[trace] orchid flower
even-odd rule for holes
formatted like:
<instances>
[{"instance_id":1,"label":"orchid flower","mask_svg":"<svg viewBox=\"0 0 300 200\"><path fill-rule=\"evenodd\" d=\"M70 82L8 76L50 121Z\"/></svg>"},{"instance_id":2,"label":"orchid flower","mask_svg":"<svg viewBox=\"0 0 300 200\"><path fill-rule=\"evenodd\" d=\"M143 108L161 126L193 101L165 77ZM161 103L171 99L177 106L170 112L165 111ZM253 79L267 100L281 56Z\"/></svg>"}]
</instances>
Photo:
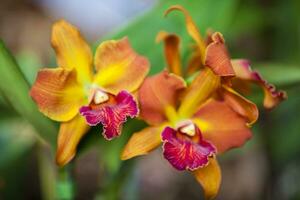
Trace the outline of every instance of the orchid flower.
<instances>
[{"instance_id":1,"label":"orchid flower","mask_svg":"<svg viewBox=\"0 0 300 200\"><path fill-rule=\"evenodd\" d=\"M248 101L236 92L237 91L245 94L249 93L249 84L253 83L256 84L262 88L264 92L264 99L263 104L265 108L269 109L273 108L288 97L285 92L276 90L275 86L269 83L256 71L252 71L249 60L243 59L230 59L229 54L225 45L225 41L222 34L218 32L210 32L205 40L203 40L196 26L188 12L182 6L173 6L166 11L166 15L173 10L178 10L184 13L186 21L186 27L188 32L194 40L196 44L190 60L188 62L185 73L181 71L181 63L179 51L180 38L176 35L163 32L158 33L157 41L163 40L165 45L165 51L168 67L170 72L187 77L204 68L203 66L210 67L215 74L222 77L222 87L219 88L218 92L233 108L240 104L243 104L244 108L240 107L236 111L243 115L248 116L250 124L255 122L258 116L256 106L252 103Z\"/></svg>"},{"instance_id":2,"label":"orchid flower","mask_svg":"<svg viewBox=\"0 0 300 200\"><path fill-rule=\"evenodd\" d=\"M138 106L133 94L140 86L149 70L149 64L146 58L139 55L132 49L127 38L119 40L114 40L106 41L100 44L95 53L94 64L95 68L93 70L93 62L92 53L90 48L81 35L77 28L65 21L62 20L57 22L53 25L51 42L56 54L58 67L56 68L46 68L42 69L38 72L36 80L31 90L30 95L37 104L40 111L50 118L61 123L58 135L58 143L56 160L59 165L64 165L70 161L75 155L77 146L81 139L87 132L90 126L94 126L99 124L103 124L103 136L108 140L118 137L121 133L122 125L128 117L134 118L139 114Z\"/></svg>"},{"instance_id":3,"label":"orchid flower","mask_svg":"<svg viewBox=\"0 0 300 200\"><path fill-rule=\"evenodd\" d=\"M209 68L198 74L189 87L182 78L174 74L164 71L159 74L146 78L138 93L138 97L140 104L140 115L150 126L132 135L122 152L121 159L125 160L137 156L146 154L158 147L162 144L164 158L168 160L171 165L178 170L187 170L192 172L204 189L206 198L209 199L214 198L219 189L221 178L220 168L216 159L216 155L224 152L234 147L238 147L242 145L251 137L251 133L246 124L248 120L230 108L230 106L222 101L216 100L210 97L220 84L220 77L214 75Z\"/></svg>"},{"instance_id":4,"label":"orchid flower","mask_svg":"<svg viewBox=\"0 0 300 200\"><path fill-rule=\"evenodd\" d=\"M150 126L133 134L126 145L121 155L121 159L125 160L137 156L147 154L162 144L163 154L164 158L176 169L181 171L184 170L190 171L203 188L206 199L213 199L217 195L221 181L221 171L216 156L225 152L232 148L239 147L251 138L252 134L249 128L258 118L258 111L256 105L239 94L231 87L231 79L235 78L236 74L226 49L222 35L219 32L212 36L213 43L207 46L203 41L195 25L186 10L180 6L173 6L165 12L168 13L173 10L180 10L185 14L188 32L195 40L197 44L197 60L196 64L201 67L200 72L195 75L190 85L187 85L183 78L179 49L179 38L175 35L171 35L165 32L159 33L158 40L165 40L165 52L168 69L156 75L146 78L138 93L138 97L140 104L140 115Z\"/></svg>"}]
</instances>

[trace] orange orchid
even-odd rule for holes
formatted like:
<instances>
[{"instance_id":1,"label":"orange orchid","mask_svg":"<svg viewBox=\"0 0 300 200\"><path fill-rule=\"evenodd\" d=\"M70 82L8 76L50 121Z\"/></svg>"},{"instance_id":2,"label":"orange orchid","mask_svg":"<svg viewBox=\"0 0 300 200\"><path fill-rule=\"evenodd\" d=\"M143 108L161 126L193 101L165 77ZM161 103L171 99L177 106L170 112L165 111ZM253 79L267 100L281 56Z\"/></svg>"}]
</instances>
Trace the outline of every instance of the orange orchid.
<instances>
[{"instance_id":1,"label":"orange orchid","mask_svg":"<svg viewBox=\"0 0 300 200\"><path fill-rule=\"evenodd\" d=\"M265 108L269 109L273 108L288 97L284 91L277 91L274 85L270 84L256 71L252 71L249 60L243 59L230 59L229 54L225 45L225 41L222 34L218 32L210 32L205 40L203 40L196 26L188 12L182 6L173 6L166 11L166 15L173 10L178 10L184 13L186 21L186 27L189 34L194 40L196 44L196 47L189 61L185 71L182 73L179 49L180 40L177 35L164 32L159 32L157 39L159 41L163 40L165 45L165 52L169 71L187 77L204 68L204 66L211 68L215 74L222 77L222 86L218 91L221 96L234 108L238 105L240 108L235 110L243 115L248 116L250 124L255 122L258 116L256 106L252 103L248 101L240 95L235 90L239 91L242 93L248 93L248 84L253 83L258 85L263 89L265 97L263 103ZM238 104L243 104L241 108Z\"/></svg>"},{"instance_id":2,"label":"orange orchid","mask_svg":"<svg viewBox=\"0 0 300 200\"><path fill-rule=\"evenodd\" d=\"M106 139L110 140L120 135L122 126L127 117L136 117L139 111L137 104L132 94L139 88L149 70L149 64L147 59L137 54L130 46L128 39L106 41L99 45L96 51L94 61L95 69L93 69L93 64L92 51L79 32L75 27L64 20L56 22L53 26L51 42L56 54L58 67L41 69L38 73L36 80L31 90L30 94L38 106L40 111L53 120L61 122L60 129L59 129L56 160L59 165L64 165L70 161L75 155L77 146L80 140L87 132L90 126L94 126L101 123L103 126L103 135Z\"/></svg>"},{"instance_id":3,"label":"orange orchid","mask_svg":"<svg viewBox=\"0 0 300 200\"><path fill-rule=\"evenodd\" d=\"M120 156L124 160L137 156L146 154L158 147L162 144L164 157L176 170L187 170L193 173L198 182L202 185L206 199L213 199L217 195L221 181L221 171L215 155L221 154L230 149L242 146L252 135L249 126L258 119L258 111L256 105L239 94L232 87L232 80L237 79L254 81L249 75L244 73L244 77L236 75L236 66L241 61L231 61L225 46L223 36L219 33L213 34L208 45L203 41L194 23L186 10L180 6L173 6L167 10L166 14L173 10L180 10L185 14L188 33L196 40L197 49L190 63L189 70L200 71L194 77L190 85L187 85L183 78L179 48L179 39L176 35L163 32L158 35L158 40L165 40L165 54L167 61L168 70L161 73L145 79L138 93L138 97L140 104L140 115L150 126L132 135ZM285 93L273 91L272 96L267 98L274 102L283 97ZM260 84L268 88L267 83L260 78ZM252 72L248 66L247 71Z\"/></svg>"},{"instance_id":4,"label":"orange orchid","mask_svg":"<svg viewBox=\"0 0 300 200\"><path fill-rule=\"evenodd\" d=\"M225 102L211 98L212 94L216 91L220 84L220 77L214 75L211 69L207 68L199 74L188 87L184 80L178 76L165 71L151 77L145 79L138 93L138 97L140 104L140 116L151 126L133 134L122 152L121 159L125 160L137 156L146 154L158 147L163 143L163 155L170 163L174 167L179 170L188 170L192 172L204 189L206 198L209 199L214 198L218 191L221 179L221 172L217 161L214 155L222 153L234 147L238 147L244 144L251 136L251 132L246 125L247 119L237 113L228 106Z\"/></svg>"}]
</instances>

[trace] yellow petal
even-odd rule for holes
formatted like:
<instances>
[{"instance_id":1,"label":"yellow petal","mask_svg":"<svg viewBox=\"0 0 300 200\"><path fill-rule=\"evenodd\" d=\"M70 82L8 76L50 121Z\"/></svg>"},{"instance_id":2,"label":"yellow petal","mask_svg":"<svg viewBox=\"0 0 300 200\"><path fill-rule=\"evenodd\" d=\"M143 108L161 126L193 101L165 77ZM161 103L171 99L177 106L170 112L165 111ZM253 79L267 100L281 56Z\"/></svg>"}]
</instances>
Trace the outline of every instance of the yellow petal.
<instances>
[{"instance_id":1,"label":"yellow petal","mask_svg":"<svg viewBox=\"0 0 300 200\"><path fill-rule=\"evenodd\" d=\"M137 54L131 47L127 38L124 38L120 40L114 40L106 41L100 44L96 52L95 60L95 64L97 72L95 77L94 82L109 92L113 94L117 94L121 90L126 90L129 92L135 91L140 85L143 81L147 74L149 70L149 64L148 60L144 57Z\"/></svg>"},{"instance_id":2,"label":"yellow petal","mask_svg":"<svg viewBox=\"0 0 300 200\"><path fill-rule=\"evenodd\" d=\"M34 100L37 104L40 111L50 118L57 121L67 121L71 119L79 112L79 108L86 103L86 99L84 96L84 92L82 88L76 80L76 71L72 70L60 68L50 69L44 68L46 69L41 69L38 73L36 80L31 89L30 94Z\"/></svg>"},{"instance_id":3,"label":"yellow petal","mask_svg":"<svg viewBox=\"0 0 300 200\"><path fill-rule=\"evenodd\" d=\"M249 100L245 98L235 91L229 87L223 86L223 89L222 87L221 92L225 101L231 108L242 116L246 118L249 126L256 122L259 114L257 106L252 102Z\"/></svg>"},{"instance_id":4,"label":"yellow petal","mask_svg":"<svg viewBox=\"0 0 300 200\"><path fill-rule=\"evenodd\" d=\"M89 127L86 123L85 119L82 116L78 115L76 117L71 120L67 122L61 123L61 124L58 136L57 146L56 161L59 166L63 166L66 164L75 156L76 152L77 145L78 145L82 137L86 134L89 129Z\"/></svg>"},{"instance_id":5,"label":"yellow petal","mask_svg":"<svg viewBox=\"0 0 300 200\"><path fill-rule=\"evenodd\" d=\"M162 130L165 126L166 125L155 126L149 127L148 127L140 131L133 134L124 148L122 152L121 157L122 160L126 160L136 156L144 155L147 154L154 149L158 147L161 143L161 134Z\"/></svg>"},{"instance_id":6,"label":"yellow petal","mask_svg":"<svg viewBox=\"0 0 300 200\"><path fill-rule=\"evenodd\" d=\"M218 193L220 187L221 181L221 172L220 167L216 159L215 158L211 158L209 163L208 166L204 167L205 168L200 168L197 170L193 171L193 173L196 179L201 185L203 187L205 198L206 200L210 200L215 198Z\"/></svg>"},{"instance_id":7,"label":"yellow petal","mask_svg":"<svg viewBox=\"0 0 300 200\"><path fill-rule=\"evenodd\" d=\"M172 73L173 73L180 76L182 75L181 66L181 61L179 47L180 43L180 39L177 35L168 33L163 31L161 31L157 36L156 40L159 42L162 40L164 41L164 50L167 63L168 70Z\"/></svg>"},{"instance_id":8,"label":"yellow petal","mask_svg":"<svg viewBox=\"0 0 300 200\"><path fill-rule=\"evenodd\" d=\"M197 44L200 51L201 57L203 62L206 46L205 42L201 36L199 31L191 16L190 15L187 10L185 10L182 6L178 5L173 5L175 6L171 6L165 13L165 16L169 14L171 12L175 10L181 11L185 16L186 23L186 27L188 32L193 39L194 39Z\"/></svg>"},{"instance_id":9,"label":"yellow petal","mask_svg":"<svg viewBox=\"0 0 300 200\"><path fill-rule=\"evenodd\" d=\"M63 20L60 20L53 25L52 34L52 45L56 53L58 66L69 69L76 69L78 76L78 81L81 83L90 82L92 79L92 53L90 48L81 35L77 28L67 22Z\"/></svg>"},{"instance_id":10,"label":"yellow petal","mask_svg":"<svg viewBox=\"0 0 300 200\"><path fill-rule=\"evenodd\" d=\"M188 88L183 98L180 106L178 111L180 116L188 118L192 116L197 110L197 109L200 105L202 103L208 99L211 95L220 85L220 77L216 76L209 68L206 68L198 74L191 84Z\"/></svg>"}]
</instances>

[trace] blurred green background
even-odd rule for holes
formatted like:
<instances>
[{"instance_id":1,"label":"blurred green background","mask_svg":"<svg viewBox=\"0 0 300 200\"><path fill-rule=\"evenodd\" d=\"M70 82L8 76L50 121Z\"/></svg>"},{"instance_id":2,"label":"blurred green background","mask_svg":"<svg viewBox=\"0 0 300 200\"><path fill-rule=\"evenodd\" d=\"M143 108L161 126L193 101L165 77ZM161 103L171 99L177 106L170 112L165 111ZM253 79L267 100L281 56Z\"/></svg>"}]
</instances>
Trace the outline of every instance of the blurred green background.
<instances>
[{"instance_id":1,"label":"blurred green background","mask_svg":"<svg viewBox=\"0 0 300 200\"><path fill-rule=\"evenodd\" d=\"M220 193L217 199L228 200L300 200L300 55L300 0L175 0L86 0L66 1L52 0L0 0L0 76L0 199L104 199L145 200L160 199L165 200L202 199L202 190L190 174L176 171L163 159L159 149L147 156L124 162L119 162L119 154L122 147L133 132L141 129L146 124L132 119L126 126L121 138L112 142L107 142L100 136L98 127L91 130L80 144L79 153L72 163L61 169L55 166L54 161L55 144L58 125L42 116L28 95L28 91L35 78L38 68L46 66L55 66L54 53L50 46L51 23L60 18L64 18L80 28L92 46L96 47L101 40L128 36L135 50L149 58L152 66L151 75L161 71L165 66L162 44L155 44L155 36L161 30L178 33L183 39L181 50L185 61L188 57L188 51L192 42L185 29L183 15L173 13L164 19L162 14L170 5L181 4L189 11L203 34L210 28L223 33L232 58L247 58L251 60L253 68L259 70L267 80L288 93L288 99L272 111L265 111L262 107L262 92L256 88L250 97L260 106L260 119L253 128L254 136L242 149L232 150L221 158L223 180Z\"/></svg>"}]
</instances>

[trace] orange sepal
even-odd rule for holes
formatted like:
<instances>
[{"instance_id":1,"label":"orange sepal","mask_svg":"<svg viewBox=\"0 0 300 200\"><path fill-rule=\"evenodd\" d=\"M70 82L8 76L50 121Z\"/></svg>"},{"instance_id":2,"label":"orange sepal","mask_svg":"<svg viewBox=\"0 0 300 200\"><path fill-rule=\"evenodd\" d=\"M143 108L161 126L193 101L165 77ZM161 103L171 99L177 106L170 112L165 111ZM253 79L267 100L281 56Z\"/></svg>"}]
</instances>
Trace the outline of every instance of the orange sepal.
<instances>
[{"instance_id":1,"label":"orange sepal","mask_svg":"<svg viewBox=\"0 0 300 200\"><path fill-rule=\"evenodd\" d=\"M198 170L193 171L193 174L198 182L199 182L203 189L205 198L207 200L211 200L215 198L218 193L221 183L222 176L220 167L216 158L211 158L209 163L208 166L202 168L196 169Z\"/></svg>"},{"instance_id":2,"label":"orange sepal","mask_svg":"<svg viewBox=\"0 0 300 200\"><path fill-rule=\"evenodd\" d=\"M75 155L76 153L77 147L82 137L86 134L89 129L89 127L86 123L85 119L82 116L78 115L71 120L70 121L61 123L58 135L57 146L56 158L56 162L59 166L63 166L69 162Z\"/></svg>"},{"instance_id":3,"label":"orange sepal","mask_svg":"<svg viewBox=\"0 0 300 200\"><path fill-rule=\"evenodd\" d=\"M92 54L91 50L89 46L81 35L78 29L74 26L63 20L60 20L53 25L51 42L56 54L58 66L68 69L75 69L78 75L77 78L79 82L83 84L92 80Z\"/></svg>"},{"instance_id":4,"label":"orange sepal","mask_svg":"<svg viewBox=\"0 0 300 200\"><path fill-rule=\"evenodd\" d=\"M159 32L156 38L156 40L157 42L164 41L164 50L167 63L168 70L172 73L173 73L180 76L182 75L181 66L181 61L179 47L180 43L180 39L177 35L168 33L163 31L162 31L160 32Z\"/></svg>"},{"instance_id":5,"label":"orange sepal","mask_svg":"<svg viewBox=\"0 0 300 200\"><path fill-rule=\"evenodd\" d=\"M186 27L187 31L192 38L194 39L198 46L202 59L204 59L204 55L206 47L205 41L203 40L197 27L195 23L189 13L186 9L179 5L175 5L173 6L172 6L168 9L165 12L165 16L166 16L171 12L175 10L181 11L183 13L185 17Z\"/></svg>"}]
</instances>

